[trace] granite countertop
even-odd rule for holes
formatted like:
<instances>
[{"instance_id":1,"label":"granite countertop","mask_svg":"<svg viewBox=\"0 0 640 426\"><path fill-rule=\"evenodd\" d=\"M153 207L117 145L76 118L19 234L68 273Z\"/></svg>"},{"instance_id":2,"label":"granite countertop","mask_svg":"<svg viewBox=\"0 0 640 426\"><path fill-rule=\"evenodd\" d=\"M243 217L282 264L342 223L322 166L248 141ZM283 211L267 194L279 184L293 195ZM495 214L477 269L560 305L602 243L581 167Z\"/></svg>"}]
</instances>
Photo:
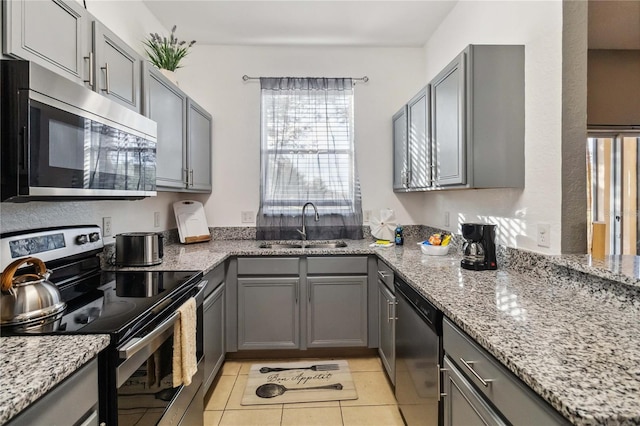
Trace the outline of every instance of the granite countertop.
<instances>
[{"instance_id":1,"label":"granite countertop","mask_svg":"<svg viewBox=\"0 0 640 426\"><path fill-rule=\"evenodd\" d=\"M377 254L405 280L439 308L454 322L572 423L578 425L605 424L640 424L640 300L621 293L592 288L586 282L579 282L570 274L550 281L530 272L504 268L494 271L467 271L459 267L460 252L452 249L448 256L429 256L422 254L415 242L408 241L403 247L371 248L369 240L349 241L345 249L259 249L257 240L215 241L185 246L176 244L166 246L163 264L149 269L201 269L206 273L231 256L275 255ZM589 260L576 256L547 257L547 261L628 284L637 283L627 271L620 276L614 269L600 265L595 272L588 264Z\"/></svg>"},{"instance_id":2,"label":"granite countertop","mask_svg":"<svg viewBox=\"0 0 640 426\"><path fill-rule=\"evenodd\" d=\"M32 336L0 337L0 388L2 392L2 402L0 406L0 424L4 424L96 356L101 351L109 345L109 335L66 335L64 336Z\"/></svg>"}]
</instances>

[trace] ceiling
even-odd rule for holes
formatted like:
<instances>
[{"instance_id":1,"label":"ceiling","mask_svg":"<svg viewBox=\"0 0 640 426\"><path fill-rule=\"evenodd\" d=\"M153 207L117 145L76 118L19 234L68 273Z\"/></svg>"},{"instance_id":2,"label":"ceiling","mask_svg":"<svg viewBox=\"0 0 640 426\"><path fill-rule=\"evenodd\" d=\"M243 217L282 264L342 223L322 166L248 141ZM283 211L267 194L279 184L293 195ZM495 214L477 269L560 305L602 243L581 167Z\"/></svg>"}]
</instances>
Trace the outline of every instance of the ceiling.
<instances>
[{"instance_id":1,"label":"ceiling","mask_svg":"<svg viewBox=\"0 0 640 426\"><path fill-rule=\"evenodd\" d=\"M589 49L640 49L640 1L636 0L618 1L590 0L588 8L588 45Z\"/></svg>"},{"instance_id":2,"label":"ceiling","mask_svg":"<svg viewBox=\"0 0 640 426\"><path fill-rule=\"evenodd\" d=\"M295 1L195 0L143 0L149 9L166 28L178 27L176 34L180 40L197 40L198 44L254 45L298 45L422 47L456 3L456 0L392 1L349 1L299 0Z\"/></svg>"}]
</instances>

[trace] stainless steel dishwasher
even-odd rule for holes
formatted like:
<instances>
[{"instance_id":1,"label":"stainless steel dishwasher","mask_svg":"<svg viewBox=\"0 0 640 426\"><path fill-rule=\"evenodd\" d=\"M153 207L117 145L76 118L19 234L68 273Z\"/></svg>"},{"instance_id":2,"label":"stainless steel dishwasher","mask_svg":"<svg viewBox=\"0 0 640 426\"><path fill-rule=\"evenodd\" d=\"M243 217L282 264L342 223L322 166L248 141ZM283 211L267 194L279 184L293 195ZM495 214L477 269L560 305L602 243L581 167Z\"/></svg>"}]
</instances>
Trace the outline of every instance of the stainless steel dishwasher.
<instances>
[{"instance_id":1,"label":"stainless steel dishwasher","mask_svg":"<svg viewBox=\"0 0 640 426\"><path fill-rule=\"evenodd\" d=\"M442 425L442 405L440 401L440 367L442 360L442 313L433 305L402 280L395 278L395 284L397 303L396 340L396 374L395 393L399 408L405 422L409 426L416 426L420 425L433 426Z\"/></svg>"}]
</instances>

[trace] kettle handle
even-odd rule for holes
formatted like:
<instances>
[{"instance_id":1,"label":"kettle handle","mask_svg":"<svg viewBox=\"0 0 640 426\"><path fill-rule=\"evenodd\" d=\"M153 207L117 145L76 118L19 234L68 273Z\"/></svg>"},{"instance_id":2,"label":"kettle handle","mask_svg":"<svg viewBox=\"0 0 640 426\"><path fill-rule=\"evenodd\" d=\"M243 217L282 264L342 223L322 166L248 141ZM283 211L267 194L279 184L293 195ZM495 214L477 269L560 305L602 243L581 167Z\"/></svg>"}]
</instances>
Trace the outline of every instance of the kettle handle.
<instances>
[{"instance_id":1,"label":"kettle handle","mask_svg":"<svg viewBox=\"0 0 640 426\"><path fill-rule=\"evenodd\" d=\"M14 276L18 268L22 265L26 263L34 264L38 270L38 275L28 274L28 276L32 276L35 278L39 279L46 274L47 271L44 263L41 259L33 257L29 257L16 260L7 266L2 273L0 278L1 288L2 291L7 291L11 290L13 283Z\"/></svg>"}]
</instances>

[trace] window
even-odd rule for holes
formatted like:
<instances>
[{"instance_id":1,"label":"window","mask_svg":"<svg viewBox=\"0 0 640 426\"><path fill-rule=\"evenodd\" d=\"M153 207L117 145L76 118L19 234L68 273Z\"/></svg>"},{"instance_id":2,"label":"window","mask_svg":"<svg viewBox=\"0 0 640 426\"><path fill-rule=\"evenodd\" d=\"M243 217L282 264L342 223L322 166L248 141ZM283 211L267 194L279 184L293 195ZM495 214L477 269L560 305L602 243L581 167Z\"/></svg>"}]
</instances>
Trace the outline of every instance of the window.
<instances>
[{"instance_id":1,"label":"window","mask_svg":"<svg viewBox=\"0 0 640 426\"><path fill-rule=\"evenodd\" d=\"M343 226L362 227L362 217L359 184L356 172L354 149L353 88L351 79L309 78L262 78L261 83L261 165L262 169L261 196L261 207L258 216L258 229L262 226L281 228L299 227L302 206L307 202L313 202L323 219L316 227L327 227L341 220Z\"/></svg>"}]
</instances>

